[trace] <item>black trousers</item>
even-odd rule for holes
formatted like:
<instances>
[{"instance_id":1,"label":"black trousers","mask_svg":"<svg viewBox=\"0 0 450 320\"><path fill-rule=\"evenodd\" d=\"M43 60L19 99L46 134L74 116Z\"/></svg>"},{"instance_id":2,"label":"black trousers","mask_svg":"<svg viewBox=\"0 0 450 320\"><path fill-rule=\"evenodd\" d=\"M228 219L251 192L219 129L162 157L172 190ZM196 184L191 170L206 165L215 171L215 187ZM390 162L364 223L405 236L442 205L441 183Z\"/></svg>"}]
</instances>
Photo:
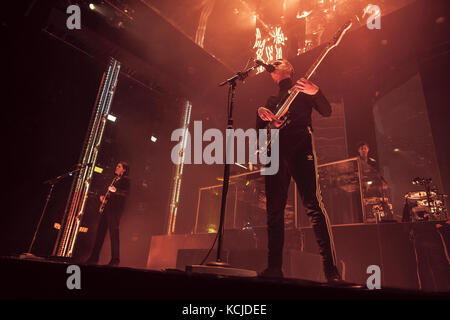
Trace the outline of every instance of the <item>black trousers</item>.
<instances>
[{"instance_id":1,"label":"black trousers","mask_svg":"<svg viewBox=\"0 0 450 320\"><path fill-rule=\"evenodd\" d=\"M292 144L280 143L280 162L278 174L272 175L265 176L265 187L267 204L268 256L268 268L281 268L283 261L284 231L284 214L288 193L289 184L292 177L297 185L298 190L307 214L309 216L316 238L323 261L324 269L326 275L330 275L336 271L334 255L330 242L330 236L327 226L327 221L318 198L320 194L316 193L316 174L314 154L312 146L312 136L307 129Z\"/></svg>"},{"instance_id":2,"label":"black trousers","mask_svg":"<svg viewBox=\"0 0 450 320\"><path fill-rule=\"evenodd\" d=\"M107 204L107 206L104 211L100 220L98 227L93 249L89 260L97 262L99 258L100 252L105 239L107 229L109 229L110 238L111 244L111 260L120 260L119 248L120 248L119 232L119 228L120 218L122 211Z\"/></svg>"}]
</instances>

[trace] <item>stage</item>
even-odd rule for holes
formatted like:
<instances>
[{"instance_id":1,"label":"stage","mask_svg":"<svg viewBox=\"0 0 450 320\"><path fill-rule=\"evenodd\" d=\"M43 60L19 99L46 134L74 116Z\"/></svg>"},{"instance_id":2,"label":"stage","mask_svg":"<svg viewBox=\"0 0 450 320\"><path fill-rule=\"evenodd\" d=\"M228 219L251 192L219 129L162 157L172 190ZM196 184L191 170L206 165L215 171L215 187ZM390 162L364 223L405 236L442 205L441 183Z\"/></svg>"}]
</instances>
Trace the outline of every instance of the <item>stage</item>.
<instances>
[{"instance_id":1,"label":"stage","mask_svg":"<svg viewBox=\"0 0 450 320\"><path fill-rule=\"evenodd\" d=\"M3 53L5 92L2 102L5 107L4 150L9 161L3 171L4 191L0 221L0 298L7 300L126 300L157 301L152 308L166 308L168 320L195 314L202 301L212 301L218 305L232 301L256 305L267 302L270 316L279 314L275 303L287 303L295 310L298 301L330 300L351 301L448 299L450 294L450 224L448 212L450 141L449 136L450 0L411 0L362 2L354 0L267 1L253 0L191 0L187 6L176 0L45 1L25 0L10 3L0 25L9 47ZM255 276L207 274L205 264L226 262ZM257 275L263 272L284 277L266 278ZM340 287L327 283L342 280Z\"/></svg>"},{"instance_id":2,"label":"stage","mask_svg":"<svg viewBox=\"0 0 450 320\"><path fill-rule=\"evenodd\" d=\"M115 299L128 300L148 300L183 301L192 302L204 300L213 301L251 301L255 303L262 301L327 300L333 299L344 300L380 300L395 299L399 300L430 299L449 299L449 294L428 293L385 288L378 290L371 290L360 288L330 287L322 283L291 278L271 280L258 278L221 277L213 275L193 274L175 270L159 271L116 267L80 265L81 283L81 289L68 289L66 282L71 274L66 271L71 264L62 262L22 260L3 256L0 260L1 278L1 284L0 295L2 299L11 300L19 299L40 300L93 300Z\"/></svg>"}]
</instances>

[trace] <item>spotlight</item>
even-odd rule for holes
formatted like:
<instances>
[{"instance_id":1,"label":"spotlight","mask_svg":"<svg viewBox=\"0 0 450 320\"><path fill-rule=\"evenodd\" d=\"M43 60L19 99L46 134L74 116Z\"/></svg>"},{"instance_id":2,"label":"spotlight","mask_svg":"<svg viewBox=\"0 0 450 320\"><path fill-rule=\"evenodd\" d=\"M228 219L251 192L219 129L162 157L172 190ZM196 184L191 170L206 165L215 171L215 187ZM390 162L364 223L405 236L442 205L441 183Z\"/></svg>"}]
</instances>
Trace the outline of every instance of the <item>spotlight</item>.
<instances>
[{"instance_id":1,"label":"spotlight","mask_svg":"<svg viewBox=\"0 0 450 320\"><path fill-rule=\"evenodd\" d=\"M207 227L208 233L217 233L217 229L216 225L212 224L209 224Z\"/></svg>"},{"instance_id":2,"label":"spotlight","mask_svg":"<svg viewBox=\"0 0 450 320\"><path fill-rule=\"evenodd\" d=\"M153 136L151 136L151 140L152 142L156 142L157 140L157 138Z\"/></svg>"},{"instance_id":3,"label":"spotlight","mask_svg":"<svg viewBox=\"0 0 450 320\"><path fill-rule=\"evenodd\" d=\"M113 122L115 122L117 118L117 117L110 114L108 114L107 117L107 119Z\"/></svg>"},{"instance_id":4,"label":"spotlight","mask_svg":"<svg viewBox=\"0 0 450 320\"><path fill-rule=\"evenodd\" d=\"M95 166L94 168L94 172L102 174L101 173L103 172L103 168Z\"/></svg>"},{"instance_id":5,"label":"spotlight","mask_svg":"<svg viewBox=\"0 0 450 320\"><path fill-rule=\"evenodd\" d=\"M90 2L89 7L91 10L95 10L96 8L96 7L92 2L91 4Z\"/></svg>"},{"instance_id":6,"label":"spotlight","mask_svg":"<svg viewBox=\"0 0 450 320\"><path fill-rule=\"evenodd\" d=\"M399 152L401 150L398 148L393 149L394 152Z\"/></svg>"}]
</instances>

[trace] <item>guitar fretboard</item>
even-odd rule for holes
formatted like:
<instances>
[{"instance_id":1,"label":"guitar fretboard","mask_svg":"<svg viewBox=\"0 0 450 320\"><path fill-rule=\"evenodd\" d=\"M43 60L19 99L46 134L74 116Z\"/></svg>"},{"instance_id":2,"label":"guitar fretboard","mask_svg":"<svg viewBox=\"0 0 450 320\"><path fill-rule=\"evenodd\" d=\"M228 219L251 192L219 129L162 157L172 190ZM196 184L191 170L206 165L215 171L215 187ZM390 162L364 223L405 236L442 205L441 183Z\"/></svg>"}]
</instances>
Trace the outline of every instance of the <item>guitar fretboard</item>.
<instances>
[{"instance_id":1,"label":"guitar fretboard","mask_svg":"<svg viewBox=\"0 0 450 320\"><path fill-rule=\"evenodd\" d=\"M314 73L320 64L326 56L330 50L337 46L341 42L342 37L345 33L352 25L351 21L349 21L343 25L329 42L322 52L314 62L308 70L304 77L308 80ZM297 89L291 89L289 95L282 105L278 110L275 115L278 119L279 118L285 115L294 99L296 98L299 92Z\"/></svg>"}]
</instances>

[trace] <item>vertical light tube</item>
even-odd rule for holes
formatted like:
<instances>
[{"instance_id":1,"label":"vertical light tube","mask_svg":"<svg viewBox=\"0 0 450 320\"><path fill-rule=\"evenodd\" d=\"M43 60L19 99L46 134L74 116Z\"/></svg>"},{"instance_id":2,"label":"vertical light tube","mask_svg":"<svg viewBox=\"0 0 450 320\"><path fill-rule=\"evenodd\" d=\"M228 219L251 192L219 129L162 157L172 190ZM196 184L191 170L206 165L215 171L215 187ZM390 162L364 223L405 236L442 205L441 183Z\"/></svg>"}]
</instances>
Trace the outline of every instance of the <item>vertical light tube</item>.
<instances>
[{"instance_id":1,"label":"vertical light tube","mask_svg":"<svg viewBox=\"0 0 450 320\"><path fill-rule=\"evenodd\" d=\"M79 162L83 165L72 185L64 215L53 252L53 255L67 258L72 256L79 229L84 212L88 193L99 149L101 144L107 116L109 113L116 88L121 65L117 60L111 58L107 69L103 75L96 101L91 119L90 128L86 136Z\"/></svg>"},{"instance_id":2,"label":"vertical light tube","mask_svg":"<svg viewBox=\"0 0 450 320\"><path fill-rule=\"evenodd\" d=\"M183 120L182 121L183 132L184 132L181 142L181 149L179 154L180 160L174 169L174 175L172 185L172 192L171 201L169 207L169 217L168 221L167 234L171 234L175 232L176 219L177 215L180 194L181 190L181 186L183 170L185 159L186 152L185 151L187 143L189 136L189 128L192 106L191 101L186 101L186 103Z\"/></svg>"}]
</instances>

